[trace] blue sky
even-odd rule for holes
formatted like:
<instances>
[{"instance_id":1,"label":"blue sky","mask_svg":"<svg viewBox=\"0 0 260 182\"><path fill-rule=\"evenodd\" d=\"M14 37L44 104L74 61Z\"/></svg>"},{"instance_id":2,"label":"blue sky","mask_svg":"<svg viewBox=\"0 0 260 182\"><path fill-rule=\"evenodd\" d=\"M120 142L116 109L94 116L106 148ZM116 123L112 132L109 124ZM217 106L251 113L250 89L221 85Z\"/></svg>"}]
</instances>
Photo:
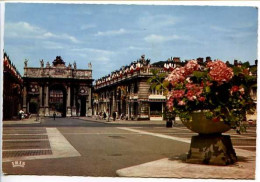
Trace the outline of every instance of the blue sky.
<instances>
[{"instance_id":1,"label":"blue sky","mask_svg":"<svg viewBox=\"0 0 260 182\"><path fill-rule=\"evenodd\" d=\"M39 59L52 62L58 54L61 56L67 64L76 61L78 68L86 69L89 61L93 66L93 78L96 79L106 75L115 70L137 59L143 54L153 62L166 60L170 57L180 57L182 60L210 56L214 59L219 59L232 62L236 59L253 63L257 56L257 9L252 7L234 7L192 6L186 6L132 5L101 5L79 4L48 4L16 3L6 3L4 46L5 50L20 72L23 74L23 67L25 58L29 59L28 66L36 67L40 66Z\"/></svg>"}]
</instances>

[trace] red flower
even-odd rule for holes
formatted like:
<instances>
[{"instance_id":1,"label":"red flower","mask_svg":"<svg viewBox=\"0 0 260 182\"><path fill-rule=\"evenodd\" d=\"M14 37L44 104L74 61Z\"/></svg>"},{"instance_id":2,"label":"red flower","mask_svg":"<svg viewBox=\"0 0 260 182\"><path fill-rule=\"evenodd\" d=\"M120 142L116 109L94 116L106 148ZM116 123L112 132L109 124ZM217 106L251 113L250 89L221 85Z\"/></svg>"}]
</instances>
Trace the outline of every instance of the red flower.
<instances>
[{"instance_id":1,"label":"red flower","mask_svg":"<svg viewBox=\"0 0 260 182\"><path fill-rule=\"evenodd\" d=\"M212 80L217 81L220 85L223 82L228 82L233 76L233 72L231 68L227 67L227 65L223 62L219 60L218 60L214 62L209 62L207 65L207 66L210 70L209 75Z\"/></svg>"},{"instance_id":2,"label":"red flower","mask_svg":"<svg viewBox=\"0 0 260 182\"><path fill-rule=\"evenodd\" d=\"M239 89L239 87L235 85L236 86L234 86L231 88L231 92L237 92Z\"/></svg>"},{"instance_id":3,"label":"red flower","mask_svg":"<svg viewBox=\"0 0 260 182\"><path fill-rule=\"evenodd\" d=\"M183 97L185 93L185 91L183 90L174 90L173 92L172 90L172 95L174 99L178 99Z\"/></svg>"},{"instance_id":4,"label":"red flower","mask_svg":"<svg viewBox=\"0 0 260 182\"><path fill-rule=\"evenodd\" d=\"M193 100L197 98L196 97L193 92L192 90L189 90L186 95L187 99L190 101L195 101Z\"/></svg>"},{"instance_id":5,"label":"red flower","mask_svg":"<svg viewBox=\"0 0 260 182\"><path fill-rule=\"evenodd\" d=\"M187 104L185 102L181 100L181 101L178 102L178 105L182 106Z\"/></svg>"},{"instance_id":6,"label":"red flower","mask_svg":"<svg viewBox=\"0 0 260 182\"><path fill-rule=\"evenodd\" d=\"M182 82L184 81L186 76L185 70L182 66L181 68L177 68L172 71L168 76L166 79L167 80L174 86L176 83Z\"/></svg>"},{"instance_id":7,"label":"red flower","mask_svg":"<svg viewBox=\"0 0 260 182\"><path fill-rule=\"evenodd\" d=\"M215 122L219 122L220 120L220 118L218 117L216 117L212 119L214 123Z\"/></svg>"},{"instance_id":8,"label":"red flower","mask_svg":"<svg viewBox=\"0 0 260 182\"><path fill-rule=\"evenodd\" d=\"M201 102L203 102L207 99L204 97L200 97L197 99Z\"/></svg>"},{"instance_id":9,"label":"red flower","mask_svg":"<svg viewBox=\"0 0 260 182\"><path fill-rule=\"evenodd\" d=\"M173 97L171 97L167 100L166 105L169 111L170 109L170 112L173 108Z\"/></svg>"},{"instance_id":10,"label":"red flower","mask_svg":"<svg viewBox=\"0 0 260 182\"><path fill-rule=\"evenodd\" d=\"M184 67L187 75L189 75L194 71L198 70L200 66L199 65L196 60L192 60L188 61L188 62Z\"/></svg>"},{"instance_id":11,"label":"red flower","mask_svg":"<svg viewBox=\"0 0 260 182\"><path fill-rule=\"evenodd\" d=\"M194 88L195 86L195 84L189 83L187 83L186 86L186 88L190 90Z\"/></svg>"}]
</instances>

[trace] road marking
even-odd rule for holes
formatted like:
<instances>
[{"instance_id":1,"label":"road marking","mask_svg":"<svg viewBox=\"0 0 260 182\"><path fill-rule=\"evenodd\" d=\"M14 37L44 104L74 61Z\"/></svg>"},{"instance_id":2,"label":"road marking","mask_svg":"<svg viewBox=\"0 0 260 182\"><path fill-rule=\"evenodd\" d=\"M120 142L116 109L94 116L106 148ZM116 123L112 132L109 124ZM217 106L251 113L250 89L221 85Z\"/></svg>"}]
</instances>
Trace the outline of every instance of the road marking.
<instances>
[{"instance_id":1,"label":"road marking","mask_svg":"<svg viewBox=\"0 0 260 182\"><path fill-rule=\"evenodd\" d=\"M37 149L13 149L1 150L4 151L8 152L11 151L28 151L35 150L33 151L41 150L39 151L44 150L51 150L51 148L41 148Z\"/></svg>"},{"instance_id":2,"label":"road marking","mask_svg":"<svg viewBox=\"0 0 260 182\"><path fill-rule=\"evenodd\" d=\"M26 141L48 141L48 139L3 139L2 141L6 142L19 141L21 142Z\"/></svg>"},{"instance_id":3,"label":"road marking","mask_svg":"<svg viewBox=\"0 0 260 182\"><path fill-rule=\"evenodd\" d=\"M135 133L62 133L65 135L139 135L141 134Z\"/></svg>"},{"instance_id":4,"label":"road marking","mask_svg":"<svg viewBox=\"0 0 260 182\"><path fill-rule=\"evenodd\" d=\"M160 134L149 132L144 131L130 128L122 127L118 127L116 128L126 130L128 131L137 132L137 133L149 135L158 137L163 138L174 140L186 143L190 143L192 141L189 139L187 139L176 137ZM235 150L238 156L242 156L246 157L251 156L255 156L256 154L256 152L236 148Z\"/></svg>"},{"instance_id":5,"label":"road marking","mask_svg":"<svg viewBox=\"0 0 260 182\"><path fill-rule=\"evenodd\" d=\"M52 150L52 154L51 155L47 155L29 156L25 156L8 158L4 158L3 157L2 162L10 162L16 160L29 160L44 159L55 158L74 157L81 156L80 154L67 140L59 131L57 128L46 128L47 133L49 140L51 148L47 149L50 150ZM14 151L22 151L25 149L18 149ZM42 148L44 149L38 149L41 150L46 150L46 148ZM27 150L31 150L33 149L29 149Z\"/></svg>"},{"instance_id":6,"label":"road marking","mask_svg":"<svg viewBox=\"0 0 260 182\"><path fill-rule=\"evenodd\" d=\"M4 136L15 135L19 136L17 135L31 135L29 136L34 135L47 135L45 131L44 133L36 134L29 134L25 133L21 134L1 134Z\"/></svg>"},{"instance_id":7,"label":"road marking","mask_svg":"<svg viewBox=\"0 0 260 182\"><path fill-rule=\"evenodd\" d=\"M50 145L52 149L53 155L59 158L62 157L68 157L81 156L80 154L67 140L58 130L57 128L47 128L48 138L49 136Z\"/></svg>"},{"instance_id":8,"label":"road marking","mask_svg":"<svg viewBox=\"0 0 260 182\"><path fill-rule=\"evenodd\" d=\"M170 136L162 134L148 132L135 129L123 127L118 127L116 128L121 129L129 131L136 132L142 134L154 136L158 137L163 138L174 140L186 143L190 143L190 140L188 139L180 138L178 137Z\"/></svg>"}]
</instances>

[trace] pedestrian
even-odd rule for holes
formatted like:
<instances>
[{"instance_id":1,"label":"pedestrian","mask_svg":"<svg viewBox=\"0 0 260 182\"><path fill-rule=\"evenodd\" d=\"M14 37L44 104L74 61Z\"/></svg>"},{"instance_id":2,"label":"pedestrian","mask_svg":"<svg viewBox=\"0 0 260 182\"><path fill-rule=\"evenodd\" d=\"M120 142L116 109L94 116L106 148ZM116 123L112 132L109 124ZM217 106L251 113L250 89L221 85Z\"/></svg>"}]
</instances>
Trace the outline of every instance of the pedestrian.
<instances>
[{"instance_id":1,"label":"pedestrian","mask_svg":"<svg viewBox=\"0 0 260 182\"><path fill-rule=\"evenodd\" d=\"M54 121L56 117L56 112L54 110L53 117Z\"/></svg>"},{"instance_id":2,"label":"pedestrian","mask_svg":"<svg viewBox=\"0 0 260 182\"><path fill-rule=\"evenodd\" d=\"M106 119L106 113L104 111L103 115L103 119Z\"/></svg>"},{"instance_id":3,"label":"pedestrian","mask_svg":"<svg viewBox=\"0 0 260 182\"><path fill-rule=\"evenodd\" d=\"M115 111L116 115L117 120L119 118L118 113L119 112Z\"/></svg>"},{"instance_id":4,"label":"pedestrian","mask_svg":"<svg viewBox=\"0 0 260 182\"><path fill-rule=\"evenodd\" d=\"M115 121L116 117L116 112L114 111L112 115L113 117L113 121Z\"/></svg>"},{"instance_id":5,"label":"pedestrian","mask_svg":"<svg viewBox=\"0 0 260 182\"><path fill-rule=\"evenodd\" d=\"M19 111L19 119L22 120L23 116L24 113L22 109Z\"/></svg>"}]
</instances>

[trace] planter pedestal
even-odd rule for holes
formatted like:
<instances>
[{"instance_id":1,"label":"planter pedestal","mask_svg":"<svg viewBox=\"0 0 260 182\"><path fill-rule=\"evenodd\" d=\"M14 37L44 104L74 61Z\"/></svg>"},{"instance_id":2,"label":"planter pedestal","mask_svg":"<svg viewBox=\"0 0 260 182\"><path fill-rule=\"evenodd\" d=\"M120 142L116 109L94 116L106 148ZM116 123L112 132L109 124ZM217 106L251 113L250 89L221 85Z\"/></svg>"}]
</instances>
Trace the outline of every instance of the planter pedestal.
<instances>
[{"instance_id":1,"label":"planter pedestal","mask_svg":"<svg viewBox=\"0 0 260 182\"><path fill-rule=\"evenodd\" d=\"M225 165L232 164L237 161L237 157L234 149L229 135L215 134L200 134L196 136L192 136L192 138L189 152L187 158L186 162L191 163L203 164L218 165Z\"/></svg>"}]
</instances>

